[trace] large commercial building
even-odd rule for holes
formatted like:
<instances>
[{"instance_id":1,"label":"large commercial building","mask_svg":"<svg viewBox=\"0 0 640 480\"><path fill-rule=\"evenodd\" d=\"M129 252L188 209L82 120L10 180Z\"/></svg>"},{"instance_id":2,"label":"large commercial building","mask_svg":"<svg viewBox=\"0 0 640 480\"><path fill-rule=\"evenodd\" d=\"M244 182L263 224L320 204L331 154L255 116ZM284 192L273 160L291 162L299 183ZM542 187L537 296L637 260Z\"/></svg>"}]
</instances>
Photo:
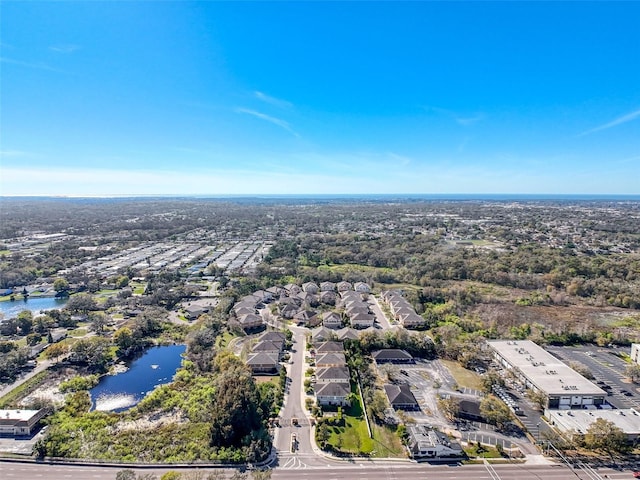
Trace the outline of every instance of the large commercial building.
<instances>
[{"instance_id":1,"label":"large commercial building","mask_svg":"<svg viewBox=\"0 0 640 480\"><path fill-rule=\"evenodd\" d=\"M46 413L46 409L41 409L39 410L0 410L0 436L27 436L31 434L39 421L43 418Z\"/></svg>"},{"instance_id":2,"label":"large commercial building","mask_svg":"<svg viewBox=\"0 0 640 480\"><path fill-rule=\"evenodd\" d=\"M591 425L598 419L603 419L612 423L623 431L629 441L637 441L640 437L640 413L634 409L623 409L617 410L614 409L610 410L579 410L567 411L555 410L546 412L550 424L557 428L559 431L568 436L579 435L583 435L587 433Z\"/></svg>"},{"instance_id":3,"label":"large commercial building","mask_svg":"<svg viewBox=\"0 0 640 480\"><path fill-rule=\"evenodd\" d=\"M544 393L547 399L546 409L566 409L601 405L605 403L606 392L559 360L541 347L531 341L515 341L501 340L487 342L493 351L496 361L505 368L513 371L526 386L527 388Z\"/></svg>"}]
</instances>

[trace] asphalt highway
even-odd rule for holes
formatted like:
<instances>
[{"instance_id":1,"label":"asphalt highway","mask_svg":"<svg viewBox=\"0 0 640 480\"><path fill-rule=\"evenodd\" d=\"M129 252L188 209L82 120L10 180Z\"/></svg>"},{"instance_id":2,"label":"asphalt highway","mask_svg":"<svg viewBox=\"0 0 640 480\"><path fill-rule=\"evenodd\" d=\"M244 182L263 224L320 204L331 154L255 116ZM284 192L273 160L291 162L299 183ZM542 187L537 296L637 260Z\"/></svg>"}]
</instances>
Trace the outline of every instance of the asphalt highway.
<instances>
[{"instance_id":1,"label":"asphalt highway","mask_svg":"<svg viewBox=\"0 0 640 480\"><path fill-rule=\"evenodd\" d=\"M340 479L359 480L423 480L427 479L442 480L562 480L632 479L632 472L603 469L596 473L570 469L560 465L494 465L434 466L426 464L405 464L395 465L391 463L363 463L356 461L337 466L331 465L305 468L295 464L274 469L272 478L276 480L336 480ZM121 467L100 467L0 462L0 480L31 480L35 479L52 480L114 480ZM171 468L154 469L133 469L140 473L152 473L158 478ZM232 474L233 470L225 470L228 479ZM212 469L199 469L204 474ZM191 468L178 471L195 471Z\"/></svg>"}]
</instances>

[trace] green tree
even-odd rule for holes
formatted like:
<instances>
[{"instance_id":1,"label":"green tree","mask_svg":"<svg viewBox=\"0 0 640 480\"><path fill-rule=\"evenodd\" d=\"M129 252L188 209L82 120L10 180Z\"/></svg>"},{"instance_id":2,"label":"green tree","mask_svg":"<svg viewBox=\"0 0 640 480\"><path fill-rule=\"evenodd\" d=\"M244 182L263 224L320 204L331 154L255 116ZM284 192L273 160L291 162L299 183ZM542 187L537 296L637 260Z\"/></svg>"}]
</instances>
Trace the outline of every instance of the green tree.
<instances>
[{"instance_id":1,"label":"green tree","mask_svg":"<svg viewBox=\"0 0 640 480\"><path fill-rule=\"evenodd\" d=\"M381 423L385 420L385 411L388 405L386 397L384 393L379 390L375 390L373 394L372 398L368 405L370 414L376 422Z\"/></svg>"},{"instance_id":2,"label":"green tree","mask_svg":"<svg viewBox=\"0 0 640 480\"><path fill-rule=\"evenodd\" d=\"M482 390L486 393L491 393L494 386L504 386L505 382L500 374L494 370L488 370L481 378Z\"/></svg>"},{"instance_id":3,"label":"green tree","mask_svg":"<svg viewBox=\"0 0 640 480\"><path fill-rule=\"evenodd\" d=\"M65 306L66 309L73 313L79 313L86 314L91 311L94 311L98 309L97 305L95 301L91 295L84 293L78 293L71 296Z\"/></svg>"},{"instance_id":4,"label":"green tree","mask_svg":"<svg viewBox=\"0 0 640 480\"><path fill-rule=\"evenodd\" d=\"M54 280L53 287L54 289L58 294L60 296L68 292L69 288L69 284L67 280L62 278L57 278Z\"/></svg>"},{"instance_id":5,"label":"green tree","mask_svg":"<svg viewBox=\"0 0 640 480\"><path fill-rule=\"evenodd\" d=\"M117 472L116 476L116 480L136 480L136 475L134 471L130 469L125 469Z\"/></svg>"},{"instance_id":6,"label":"green tree","mask_svg":"<svg viewBox=\"0 0 640 480\"><path fill-rule=\"evenodd\" d=\"M115 332L113 338L114 343L118 346L119 352L118 351L119 356L125 357L131 354L132 351L136 349L137 345L137 341L133 334L133 332L130 328L125 326L126 327L122 327Z\"/></svg>"},{"instance_id":7,"label":"green tree","mask_svg":"<svg viewBox=\"0 0 640 480\"><path fill-rule=\"evenodd\" d=\"M97 333L95 334L101 335L104 331L104 329L107 325L109 321L109 317L103 312L92 312L90 315L91 328Z\"/></svg>"},{"instance_id":8,"label":"green tree","mask_svg":"<svg viewBox=\"0 0 640 480\"><path fill-rule=\"evenodd\" d=\"M599 417L589 426L584 437L584 443L586 448L593 450L600 450L605 452L610 455L613 453L624 453L629 449L629 445L626 439L624 432L612 422Z\"/></svg>"},{"instance_id":9,"label":"green tree","mask_svg":"<svg viewBox=\"0 0 640 480\"><path fill-rule=\"evenodd\" d=\"M459 414L460 410L460 403L458 398L452 397L446 398L439 398L437 404L438 402L438 407L448 420L452 420L456 418Z\"/></svg>"},{"instance_id":10,"label":"green tree","mask_svg":"<svg viewBox=\"0 0 640 480\"><path fill-rule=\"evenodd\" d=\"M490 423L496 425L500 428L504 427L509 422L512 417L511 412L507 406L499 399L493 395L487 395L482 400L480 404L480 411L483 417Z\"/></svg>"},{"instance_id":11,"label":"green tree","mask_svg":"<svg viewBox=\"0 0 640 480\"><path fill-rule=\"evenodd\" d=\"M625 371L625 375L634 383L636 383L639 378L640 380L640 365L634 362L626 367Z\"/></svg>"},{"instance_id":12,"label":"green tree","mask_svg":"<svg viewBox=\"0 0 640 480\"><path fill-rule=\"evenodd\" d=\"M268 469L266 470L252 470L251 475L253 480L270 480L272 476L272 470Z\"/></svg>"},{"instance_id":13,"label":"green tree","mask_svg":"<svg viewBox=\"0 0 640 480\"><path fill-rule=\"evenodd\" d=\"M111 342L107 339L99 337L92 337L80 339L71 347L71 357L74 362L87 365L90 369L101 370L106 366L107 362L111 359L111 355L109 349Z\"/></svg>"},{"instance_id":14,"label":"green tree","mask_svg":"<svg viewBox=\"0 0 640 480\"><path fill-rule=\"evenodd\" d=\"M44 357L51 360L55 359L56 363L61 357L65 356L68 352L68 345L61 343L56 343L48 346L44 352Z\"/></svg>"},{"instance_id":15,"label":"green tree","mask_svg":"<svg viewBox=\"0 0 640 480\"><path fill-rule=\"evenodd\" d=\"M167 472L161 476L160 480L181 480L183 477L181 473L174 471L171 471Z\"/></svg>"},{"instance_id":16,"label":"green tree","mask_svg":"<svg viewBox=\"0 0 640 480\"><path fill-rule=\"evenodd\" d=\"M20 333L24 336L30 334L33 324L33 313L29 310L23 310L16 316L18 328L20 329Z\"/></svg>"}]
</instances>

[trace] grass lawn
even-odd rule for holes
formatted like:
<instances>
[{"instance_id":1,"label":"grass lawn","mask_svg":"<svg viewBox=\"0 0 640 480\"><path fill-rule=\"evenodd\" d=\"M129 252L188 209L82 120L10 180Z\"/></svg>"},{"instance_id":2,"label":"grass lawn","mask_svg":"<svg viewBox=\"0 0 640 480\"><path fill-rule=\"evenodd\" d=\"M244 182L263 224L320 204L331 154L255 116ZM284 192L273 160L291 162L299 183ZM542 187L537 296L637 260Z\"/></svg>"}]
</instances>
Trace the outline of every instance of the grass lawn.
<instances>
[{"instance_id":1,"label":"grass lawn","mask_svg":"<svg viewBox=\"0 0 640 480\"><path fill-rule=\"evenodd\" d=\"M468 457L473 458L486 458L488 459L503 458L496 448L483 445L480 447L474 444L475 445L465 448L464 450Z\"/></svg>"},{"instance_id":2,"label":"grass lawn","mask_svg":"<svg viewBox=\"0 0 640 480\"><path fill-rule=\"evenodd\" d=\"M88 331L87 328L76 328L76 329L69 331L68 334L71 337L81 337L87 334Z\"/></svg>"},{"instance_id":3,"label":"grass lawn","mask_svg":"<svg viewBox=\"0 0 640 480\"><path fill-rule=\"evenodd\" d=\"M482 387L480 376L474 372L471 371L464 368L457 362L446 360L440 360L449 370L460 387L470 388L480 390Z\"/></svg>"},{"instance_id":4,"label":"grass lawn","mask_svg":"<svg viewBox=\"0 0 640 480\"><path fill-rule=\"evenodd\" d=\"M279 385L280 381L279 380L279 375L270 375L272 376L264 375L254 375L253 377L256 383L256 384L267 383L272 383L276 385Z\"/></svg>"},{"instance_id":5,"label":"grass lawn","mask_svg":"<svg viewBox=\"0 0 640 480\"><path fill-rule=\"evenodd\" d=\"M141 282L130 282L128 286L132 289L132 293L135 295L143 295L144 293L145 288L146 284Z\"/></svg>"},{"instance_id":6,"label":"grass lawn","mask_svg":"<svg viewBox=\"0 0 640 480\"><path fill-rule=\"evenodd\" d=\"M115 295L119 292L119 290L109 289L102 289L95 293L95 296L99 298L106 298Z\"/></svg>"},{"instance_id":7,"label":"grass lawn","mask_svg":"<svg viewBox=\"0 0 640 480\"><path fill-rule=\"evenodd\" d=\"M357 455L367 455L380 458L393 457L405 457L405 451L394 430L379 426L371 423L373 438L370 439L359 395L352 406L343 410L344 426L329 426L330 437L328 441L336 450ZM356 387L352 386L353 393L357 392Z\"/></svg>"},{"instance_id":8,"label":"grass lawn","mask_svg":"<svg viewBox=\"0 0 640 480\"><path fill-rule=\"evenodd\" d=\"M229 332L225 330L223 334L218 336L217 340L216 341L216 346L219 348L226 348L229 344L229 343L235 336Z\"/></svg>"}]
</instances>

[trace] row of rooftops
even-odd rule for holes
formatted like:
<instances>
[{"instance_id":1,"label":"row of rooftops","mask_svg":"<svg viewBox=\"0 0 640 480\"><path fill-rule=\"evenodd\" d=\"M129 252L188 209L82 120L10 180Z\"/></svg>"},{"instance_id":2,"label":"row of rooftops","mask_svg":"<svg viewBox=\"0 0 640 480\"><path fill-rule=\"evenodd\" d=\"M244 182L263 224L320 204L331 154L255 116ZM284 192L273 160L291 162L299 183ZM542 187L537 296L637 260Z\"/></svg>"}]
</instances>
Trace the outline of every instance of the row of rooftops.
<instances>
[{"instance_id":1,"label":"row of rooftops","mask_svg":"<svg viewBox=\"0 0 640 480\"><path fill-rule=\"evenodd\" d=\"M316 377L315 394L319 404L335 402L342 403L346 403L346 398L349 394L351 390L349 370L347 366L343 343L340 341L333 341L329 340L317 344L315 348L316 355L315 360L316 371L315 372Z\"/></svg>"},{"instance_id":2,"label":"row of rooftops","mask_svg":"<svg viewBox=\"0 0 640 480\"><path fill-rule=\"evenodd\" d=\"M416 312L412 305L403 297L402 293L396 290L390 290L382 293L381 296L383 300L389 307L395 319L402 325L407 328L414 328L425 324L425 319L416 313Z\"/></svg>"},{"instance_id":3,"label":"row of rooftops","mask_svg":"<svg viewBox=\"0 0 640 480\"><path fill-rule=\"evenodd\" d=\"M258 337L257 341L253 346L247 360L247 365L255 371L277 370L281 355L284 349L286 341L286 337L284 333L280 332L271 331L264 333Z\"/></svg>"}]
</instances>

